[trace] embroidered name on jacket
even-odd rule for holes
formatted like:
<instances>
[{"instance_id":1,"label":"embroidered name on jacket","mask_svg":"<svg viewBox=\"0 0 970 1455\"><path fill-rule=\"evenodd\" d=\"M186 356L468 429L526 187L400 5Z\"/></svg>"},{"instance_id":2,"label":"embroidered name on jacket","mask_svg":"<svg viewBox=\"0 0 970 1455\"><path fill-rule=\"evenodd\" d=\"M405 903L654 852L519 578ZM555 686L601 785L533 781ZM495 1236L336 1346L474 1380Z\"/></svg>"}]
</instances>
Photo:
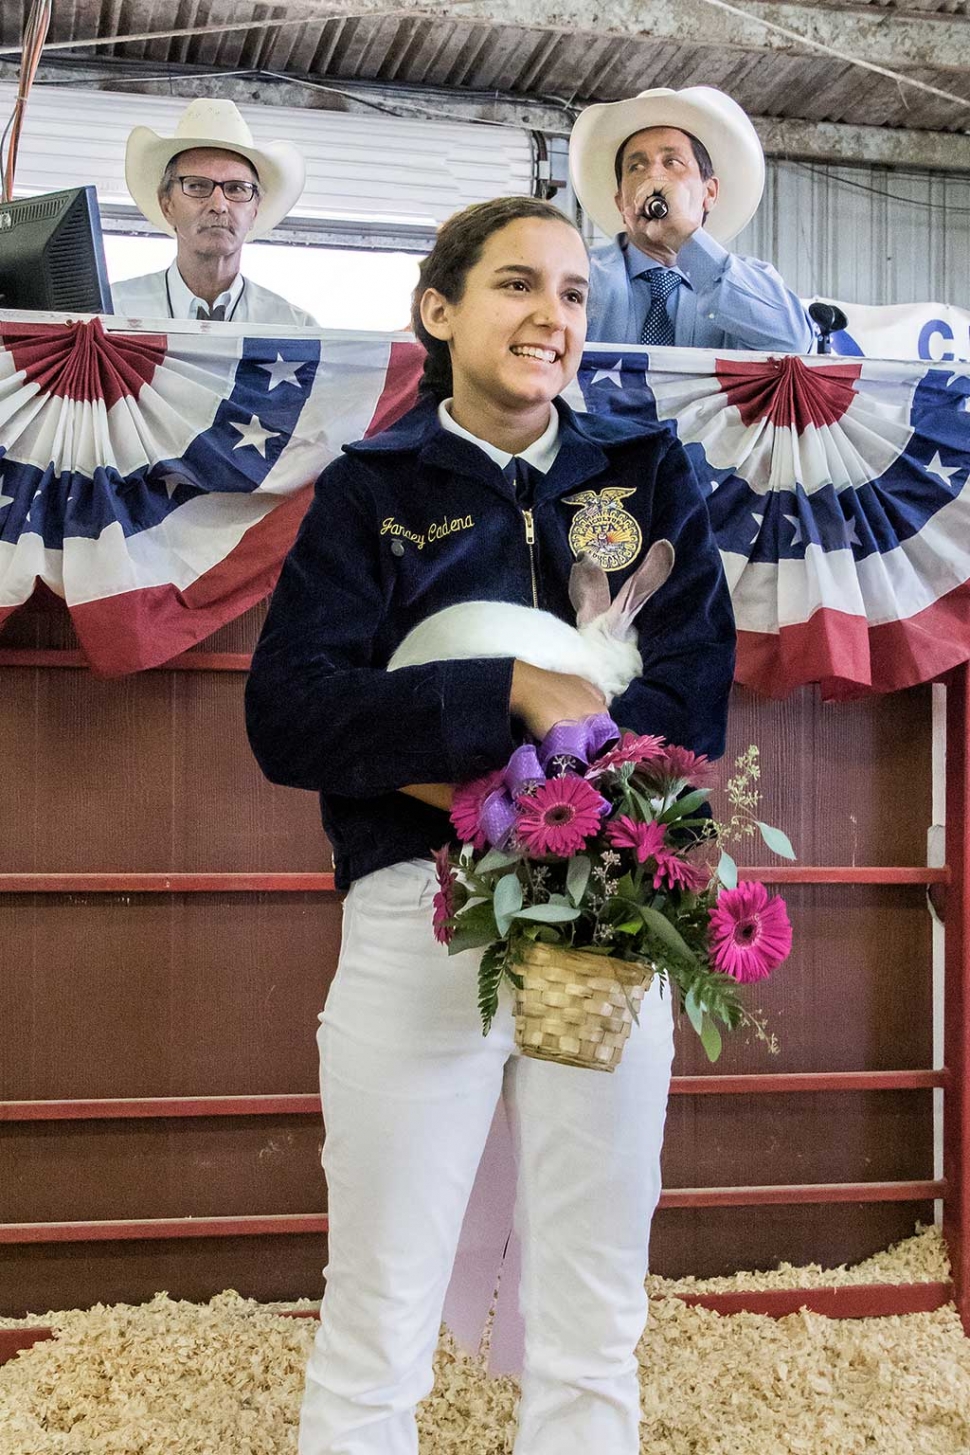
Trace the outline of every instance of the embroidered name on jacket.
<instances>
[{"instance_id":1,"label":"embroidered name on jacket","mask_svg":"<svg viewBox=\"0 0 970 1455\"><path fill-rule=\"evenodd\" d=\"M382 523L380 534L403 538L414 543L419 550L424 548L426 542L435 542L446 538L454 533L473 528L475 522L470 514L458 517L442 519L431 523L424 534L410 530L390 516L385 518Z\"/></svg>"},{"instance_id":2,"label":"embroidered name on jacket","mask_svg":"<svg viewBox=\"0 0 970 1455\"><path fill-rule=\"evenodd\" d=\"M607 487L600 491L586 490L564 498L565 504L581 507L569 526L568 544L576 557L585 553L606 572L623 569L636 559L642 547L642 533L636 518L617 502L636 493L635 488Z\"/></svg>"}]
</instances>

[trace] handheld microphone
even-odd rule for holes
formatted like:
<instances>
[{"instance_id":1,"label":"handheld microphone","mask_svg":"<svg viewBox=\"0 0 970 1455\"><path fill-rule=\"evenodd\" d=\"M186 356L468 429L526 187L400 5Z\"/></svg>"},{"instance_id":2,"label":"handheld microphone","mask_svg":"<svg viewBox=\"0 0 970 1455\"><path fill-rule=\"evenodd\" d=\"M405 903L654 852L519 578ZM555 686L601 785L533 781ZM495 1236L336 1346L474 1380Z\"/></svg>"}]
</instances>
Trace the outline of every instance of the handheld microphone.
<instances>
[{"instance_id":1,"label":"handheld microphone","mask_svg":"<svg viewBox=\"0 0 970 1455\"><path fill-rule=\"evenodd\" d=\"M668 215L669 209L666 199L661 191L655 191L647 200L644 206L644 214L648 219L657 221L662 220Z\"/></svg>"}]
</instances>

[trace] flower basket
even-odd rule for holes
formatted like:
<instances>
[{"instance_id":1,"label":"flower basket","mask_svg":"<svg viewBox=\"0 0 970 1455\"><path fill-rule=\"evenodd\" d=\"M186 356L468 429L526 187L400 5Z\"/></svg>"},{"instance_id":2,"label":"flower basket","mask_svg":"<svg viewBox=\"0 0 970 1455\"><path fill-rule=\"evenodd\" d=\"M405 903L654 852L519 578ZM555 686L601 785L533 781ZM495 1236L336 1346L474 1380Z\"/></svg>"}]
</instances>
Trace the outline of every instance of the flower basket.
<instances>
[{"instance_id":1,"label":"flower basket","mask_svg":"<svg viewBox=\"0 0 970 1455\"><path fill-rule=\"evenodd\" d=\"M502 983L515 987L516 1042L525 1055L588 1069L615 1070L645 990L655 976L684 1012L712 1062L721 1054L721 1027L748 1029L775 1049L758 1015L745 1010L738 993L740 985L763 980L790 953L792 933L784 902L756 880L739 882L738 868L724 843L759 832L769 850L791 860L795 854L785 834L755 817L760 769L755 746L739 757L726 791L734 812L728 825L715 822L706 812L710 764L699 754L656 737L624 732L604 714L576 723L558 723L541 743L518 746L505 767L456 789L450 818L461 845L446 844L434 853L438 883L433 909L433 935L453 954L479 950L478 1003L485 1034L496 1016Z\"/></svg>"},{"instance_id":2,"label":"flower basket","mask_svg":"<svg viewBox=\"0 0 970 1455\"><path fill-rule=\"evenodd\" d=\"M566 1065L612 1072L619 1063L634 1020L653 973L636 963L542 943L534 943L523 948L515 966L522 983L515 990L516 1042L524 1055Z\"/></svg>"}]
</instances>

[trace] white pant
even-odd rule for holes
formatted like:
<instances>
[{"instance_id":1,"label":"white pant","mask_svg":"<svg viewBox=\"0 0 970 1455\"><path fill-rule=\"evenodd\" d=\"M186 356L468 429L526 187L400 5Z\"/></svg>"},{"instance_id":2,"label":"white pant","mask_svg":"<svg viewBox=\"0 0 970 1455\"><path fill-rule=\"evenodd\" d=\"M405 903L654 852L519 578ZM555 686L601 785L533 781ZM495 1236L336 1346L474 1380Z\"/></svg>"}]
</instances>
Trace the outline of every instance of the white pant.
<instances>
[{"instance_id":1,"label":"white pant","mask_svg":"<svg viewBox=\"0 0 970 1455\"><path fill-rule=\"evenodd\" d=\"M450 957L431 935L432 865L415 861L377 871L354 884L345 904L340 960L319 1030L330 1234L321 1323L308 1364L299 1440L299 1455L417 1455L414 1409L432 1388L432 1357L464 1212L498 1099L504 1097L519 1160L515 1221L524 1251L520 1299L527 1341L515 1455L638 1455L639 1391L635 1349L646 1322L647 1237L660 1190L659 1162L672 1053L670 997L650 988L618 1069L610 1074L544 1063L515 1053L510 1000L505 993L490 1034L483 1038L477 1008L477 951Z\"/></svg>"}]
</instances>

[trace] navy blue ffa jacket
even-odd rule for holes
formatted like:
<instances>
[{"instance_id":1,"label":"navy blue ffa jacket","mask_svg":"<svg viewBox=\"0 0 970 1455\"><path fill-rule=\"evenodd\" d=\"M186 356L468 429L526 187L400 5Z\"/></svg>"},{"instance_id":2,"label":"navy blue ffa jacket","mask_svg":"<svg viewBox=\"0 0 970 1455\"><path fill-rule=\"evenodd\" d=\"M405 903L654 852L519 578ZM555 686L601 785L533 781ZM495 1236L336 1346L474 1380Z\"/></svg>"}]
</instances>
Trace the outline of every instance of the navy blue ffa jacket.
<instances>
[{"instance_id":1,"label":"navy blue ffa jacket","mask_svg":"<svg viewBox=\"0 0 970 1455\"><path fill-rule=\"evenodd\" d=\"M611 706L615 720L638 733L655 733L715 758L723 752L727 703L734 665L734 624L728 590L702 496L683 448L665 426L592 415L577 416L559 399L560 450L547 475L539 476L531 511L520 508L513 485L484 450L441 428L432 402L421 403L382 434L353 444L319 476L313 500L280 577L254 658L246 692L247 726L255 756L272 782L320 792L323 823L333 848L338 889L387 864L426 855L453 836L447 814L395 791L408 784L467 781L505 763L522 735L509 710L513 662L510 658L443 661L386 672L388 658L415 623L458 601L486 599L538 606L574 622L566 588L573 560L599 532L613 596L655 539L670 539L677 557L670 579L642 610L637 625L645 672Z\"/></svg>"}]
</instances>

